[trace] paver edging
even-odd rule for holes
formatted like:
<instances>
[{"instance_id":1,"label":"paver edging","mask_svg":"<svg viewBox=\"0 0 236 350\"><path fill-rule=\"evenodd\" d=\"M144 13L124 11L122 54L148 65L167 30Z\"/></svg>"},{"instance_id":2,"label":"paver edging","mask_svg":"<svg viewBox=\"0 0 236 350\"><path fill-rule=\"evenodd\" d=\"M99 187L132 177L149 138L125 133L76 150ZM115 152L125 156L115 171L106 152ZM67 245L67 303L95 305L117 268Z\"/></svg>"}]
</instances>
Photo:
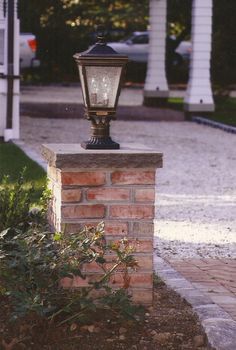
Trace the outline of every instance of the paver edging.
<instances>
[{"instance_id":1,"label":"paver edging","mask_svg":"<svg viewBox=\"0 0 236 350\"><path fill-rule=\"evenodd\" d=\"M231 133L236 134L236 127L235 127L218 122L202 117L198 116L194 116L193 118L192 116L192 121L193 121L199 124L203 124L211 127L220 129L226 132L227 132Z\"/></svg>"},{"instance_id":2,"label":"paver edging","mask_svg":"<svg viewBox=\"0 0 236 350\"><path fill-rule=\"evenodd\" d=\"M154 253L154 272L165 282L168 287L176 292L192 306L195 313L196 313L207 336L209 345L216 350L236 350L236 323L229 314L212 301L203 293L195 287L178 272L165 261Z\"/></svg>"}]
</instances>

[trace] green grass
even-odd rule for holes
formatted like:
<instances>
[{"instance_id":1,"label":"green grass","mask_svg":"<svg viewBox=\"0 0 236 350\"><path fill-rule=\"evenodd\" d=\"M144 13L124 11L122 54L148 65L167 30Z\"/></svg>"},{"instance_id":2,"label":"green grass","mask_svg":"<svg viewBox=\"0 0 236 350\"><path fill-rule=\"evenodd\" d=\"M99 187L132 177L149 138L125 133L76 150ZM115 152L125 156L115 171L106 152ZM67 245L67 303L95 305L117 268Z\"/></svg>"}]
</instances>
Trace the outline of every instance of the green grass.
<instances>
[{"instance_id":1,"label":"green grass","mask_svg":"<svg viewBox=\"0 0 236 350\"><path fill-rule=\"evenodd\" d=\"M17 180L21 171L26 167L25 178L25 189L29 188L32 183L35 189L35 194L33 199L36 203L40 197L43 189L46 184L46 174L44 170L35 162L25 155L25 153L13 144L9 143L0 143L0 185L4 175L9 175L10 183L14 184Z\"/></svg>"},{"instance_id":2,"label":"green grass","mask_svg":"<svg viewBox=\"0 0 236 350\"><path fill-rule=\"evenodd\" d=\"M214 113L208 113L210 114L204 113L204 117L225 124L233 126L236 126L236 98L224 98L222 99L216 99L215 106L216 104L216 109ZM169 107L173 109L179 110L183 110L183 99L179 98L169 98L168 103Z\"/></svg>"},{"instance_id":3,"label":"green grass","mask_svg":"<svg viewBox=\"0 0 236 350\"><path fill-rule=\"evenodd\" d=\"M218 101L216 101L216 110L211 117L210 115L209 118L228 125L236 126L236 99L234 98L228 98Z\"/></svg>"},{"instance_id":4,"label":"green grass","mask_svg":"<svg viewBox=\"0 0 236 350\"><path fill-rule=\"evenodd\" d=\"M182 110L183 110L183 98L169 98L168 101L168 105L171 109Z\"/></svg>"}]
</instances>

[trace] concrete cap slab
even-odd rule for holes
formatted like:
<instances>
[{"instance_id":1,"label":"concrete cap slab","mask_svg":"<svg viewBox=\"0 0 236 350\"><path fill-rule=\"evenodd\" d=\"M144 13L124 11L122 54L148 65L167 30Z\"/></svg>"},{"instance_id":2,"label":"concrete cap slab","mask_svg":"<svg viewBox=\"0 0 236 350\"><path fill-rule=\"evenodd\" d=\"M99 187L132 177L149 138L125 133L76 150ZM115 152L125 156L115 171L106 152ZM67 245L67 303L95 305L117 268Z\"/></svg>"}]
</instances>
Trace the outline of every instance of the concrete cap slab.
<instances>
[{"instance_id":1,"label":"concrete cap slab","mask_svg":"<svg viewBox=\"0 0 236 350\"><path fill-rule=\"evenodd\" d=\"M88 150L84 149L78 144L46 144L42 146L42 155L49 165L58 168L112 168L161 168L163 164L162 160L163 158L163 154L157 151L138 144L126 144L121 146L121 149L117 150Z\"/></svg>"}]
</instances>

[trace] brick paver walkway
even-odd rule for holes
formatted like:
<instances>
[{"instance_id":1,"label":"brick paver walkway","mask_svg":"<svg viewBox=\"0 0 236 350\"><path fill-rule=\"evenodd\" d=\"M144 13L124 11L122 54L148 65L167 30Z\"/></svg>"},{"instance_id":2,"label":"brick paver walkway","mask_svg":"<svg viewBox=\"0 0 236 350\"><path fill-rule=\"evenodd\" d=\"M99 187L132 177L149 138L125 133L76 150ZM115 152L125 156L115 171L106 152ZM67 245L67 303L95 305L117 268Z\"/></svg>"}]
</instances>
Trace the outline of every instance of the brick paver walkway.
<instances>
[{"instance_id":1,"label":"brick paver walkway","mask_svg":"<svg viewBox=\"0 0 236 350\"><path fill-rule=\"evenodd\" d=\"M198 289L211 299L215 303L225 310L236 322L236 260L230 259L188 259L184 260L170 260L168 261L170 265L188 280Z\"/></svg>"}]
</instances>

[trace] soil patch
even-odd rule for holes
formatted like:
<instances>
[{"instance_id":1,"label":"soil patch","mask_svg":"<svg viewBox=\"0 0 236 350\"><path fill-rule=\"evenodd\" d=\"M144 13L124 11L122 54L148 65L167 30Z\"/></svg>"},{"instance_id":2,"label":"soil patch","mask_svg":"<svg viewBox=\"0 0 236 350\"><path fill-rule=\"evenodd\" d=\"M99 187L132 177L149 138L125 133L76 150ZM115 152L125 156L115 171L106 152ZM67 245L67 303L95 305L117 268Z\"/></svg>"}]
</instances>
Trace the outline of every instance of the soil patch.
<instances>
[{"instance_id":1,"label":"soil patch","mask_svg":"<svg viewBox=\"0 0 236 350\"><path fill-rule=\"evenodd\" d=\"M9 321L10 313L9 306L5 300L1 299L0 330L0 350L16 350L20 349L35 350L43 349L50 350L109 350L113 349L136 350L209 350L212 348L207 345L207 339L205 334L197 317L193 312L191 306L184 301L174 292L169 289L160 281L155 287L154 298L154 305L145 310L143 316L135 316L138 320L122 320L110 314L98 313L92 318L93 322L83 325L75 322L69 325L64 325L59 327L46 321L35 317L27 318L21 320L13 323Z\"/></svg>"}]
</instances>

